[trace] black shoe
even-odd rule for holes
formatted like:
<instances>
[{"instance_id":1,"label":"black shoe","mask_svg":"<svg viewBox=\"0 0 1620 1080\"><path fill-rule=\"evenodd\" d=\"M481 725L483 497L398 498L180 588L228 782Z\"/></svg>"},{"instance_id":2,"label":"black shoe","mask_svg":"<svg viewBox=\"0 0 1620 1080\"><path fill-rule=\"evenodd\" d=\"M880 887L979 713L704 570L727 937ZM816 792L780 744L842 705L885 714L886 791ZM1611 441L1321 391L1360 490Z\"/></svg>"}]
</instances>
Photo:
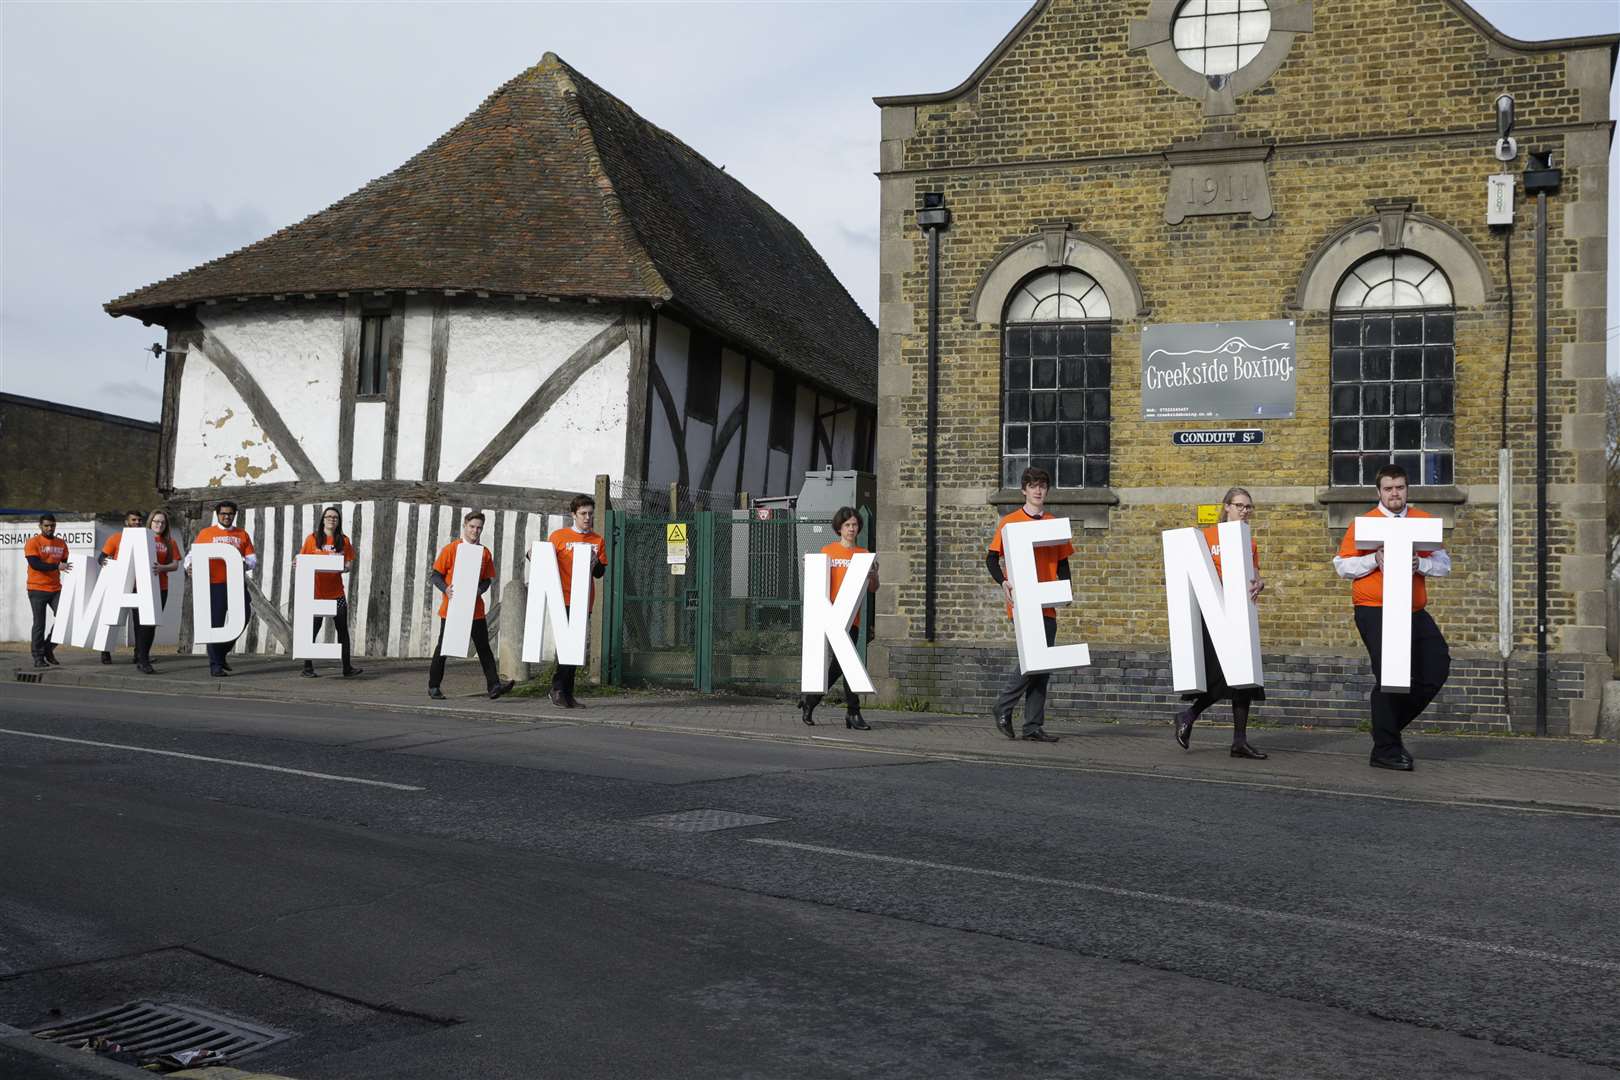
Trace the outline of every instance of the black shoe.
<instances>
[{"instance_id":1,"label":"black shoe","mask_svg":"<svg viewBox=\"0 0 1620 1080\"><path fill-rule=\"evenodd\" d=\"M1266 759L1269 755L1245 743L1231 745L1230 756L1236 758L1240 758L1260 760Z\"/></svg>"},{"instance_id":2,"label":"black shoe","mask_svg":"<svg viewBox=\"0 0 1620 1080\"><path fill-rule=\"evenodd\" d=\"M581 703L570 693L564 695L564 701L567 708L574 709L583 709L587 707Z\"/></svg>"},{"instance_id":3,"label":"black shoe","mask_svg":"<svg viewBox=\"0 0 1620 1080\"><path fill-rule=\"evenodd\" d=\"M309 678L313 678L317 677L317 673L311 664L306 664L303 668L301 673L302 677Z\"/></svg>"},{"instance_id":4,"label":"black shoe","mask_svg":"<svg viewBox=\"0 0 1620 1080\"><path fill-rule=\"evenodd\" d=\"M45 659L48 664L54 666L60 666L61 662L55 655L54 652L49 652L45 655Z\"/></svg>"},{"instance_id":5,"label":"black shoe","mask_svg":"<svg viewBox=\"0 0 1620 1080\"><path fill-rule=\"evenodd\" d=\"M445 700L445 696L438 687L430 687L428 691L428 698L435 700Z\"/></svg>"},{"instance_id":6,"label":"black shoe","mask_svg":"<svg viewBox=\"0 0 1620 1080\"><path fill-rule=\"evenodd\" d=\"M816 726L812 715L817 704L810 701L808 697L801 697L799 704L801 712L801 719L804 724L808 726Z\"/></svg>"},{"instance_id":7,"label":"black shoe","mask_svg":"<svg viewBox=\"0 0 1620 1080\"><path fill-rule=\"evenodd\" d=\"M1185 710L1175 716L1174 725L1174 739L1183 750L1188 750L1190 746L1190 734L1196 717L1189 712Z\"/></svg>"},{"instance_id":8,"label":"black shoe","mask_svg":"<svg viewBox=\"0 0 1620 1080\"><path fill-rule=\"evenodd\" d=\"M210 674L213 677L227 677L229 673L223 669L211 669Z\"/></svg>"},{"instance_id":9,"label":"black shoe","mask_svg":"<svg viewBox=\"0 0 1620 1080\"><path fill-rule=\"evenodd\" d=\"M46 660L42 657L35 657L32 665L37 669L42 668L46 668L50 666Z\"/></svg>"},{"instance_id":10,"label":"black shoe","mask_svg":"<svg viewBox=\"0 0 1620 1080\"><path fill-rule=\"evenodd\" d=\"M155 668L151 664L148 663L144 664L138 664L137 668L142 674L152 675L156 674Z\"/></svg>"},{"instance_id":11,"label":"black shoe","mask_svg":"<svg viewBox=\"0 0 1620 1080\"><path fill-rule=\"evenodd\" d=\"M1035 729L1022 735L1022 740L1049 743L1055 743L1059 741L1059 737L1048 734L1041 729Z\"/></svg>"},{"instance_id":12,"label":"black shoe","mask_svg":"<svg viewBox=\"0 0 1620 1080\"><path fill-rule=\"evenodd\" d=\"M100 660L103 665L112 665L112 659L109 651L102 651L100 654Z\"/></svg>"},{"instance_id":13,"label":"black shoe","mask_svg":"<svg viewBox=\"0 0 1620 1080\"><path fill-rule=\"evenodd\" d=\"M1371 767L1401 771L1413 771L1413 763L1410 757L1391 755L1381 756L1375 753L1368 759Z\"/></svg>"},{"instance_id":14,"label":"black shoe","mask_svg":"<svg viewBox=\"0 0 1620 1080\"><path fill-rule=\"evenodd\" d=\"M515 685L514 680L499 680L495 686L489 688L488 693L488 697L492 700L497 699L512 689Z\"/></svg>"},{"instance_id":15,"label":"black shoe","mask_svg":"<svg viewBox=\"0 0 1620 1080\"><path fill-rule=\"evenodd\" d=\"M234 670L228 662L222 660L221 665L224 671L229 672Z\"/></svg>"},{"instance_id":16,"label":"black shoe","mask_svg":"<svg viewBox=\"0 0 1620 1080\"><path fill-rule=\"evenodd\" d=\"M564 697L560 689L554 688L549 690L548 697L551 703L556 707L565 709L570 707Z\"/></svg>"},{"instance_id":17,"label":"black shoe","mask_svg":"<svg viewBox=\"0 0 1620 1080\"><path fill-rule=\"evenodd\" d=\"M1017 738L1016 732L1014 731L1011 712L994 718L996 728L1009 740L1013 740Z\"/></svg>"},{"instance_id":18,"label":"black shoe","mask_svg":"<svg viewBox=\"0 0 1620 1080\"><path fill-rule=\"evenodd\" d=\"M363 674L363 670L356 667L344 668L341 675L346 678L357 676Z\"/></svg>"},{"instance_id":19,"label":"black shoe","mask_svg":"<svg viewBox=\"0 0 1620 1080\"><path fill-rule=\"evenodd\" d=\"M867 731L872 729L858 710L854 712L846 713L846 728L856 730Z\"/></svg>"}]
</instances>

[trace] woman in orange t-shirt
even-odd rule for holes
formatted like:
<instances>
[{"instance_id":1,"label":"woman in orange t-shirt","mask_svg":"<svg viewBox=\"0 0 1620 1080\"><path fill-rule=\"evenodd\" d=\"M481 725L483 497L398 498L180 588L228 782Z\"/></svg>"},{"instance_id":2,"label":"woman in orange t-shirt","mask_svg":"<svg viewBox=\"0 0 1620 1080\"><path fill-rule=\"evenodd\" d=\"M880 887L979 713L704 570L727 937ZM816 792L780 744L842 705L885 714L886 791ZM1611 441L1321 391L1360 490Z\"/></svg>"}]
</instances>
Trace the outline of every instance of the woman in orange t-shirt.
<instances>
[{"instance_id":1,"label":"woman in orange t-shirt","mask_svg":"<svg viewBox=\"0 0 1620 1080\"><path fill-rule=\"evenodd\" d=\"M169 573L179 569L181 562L181 549L171 530L168 510L159 508L152 511L146 518L149 530L154 534L154 571L159 587L159 619L167 603ZM137 618L134 629L135 666L144 674L156 674L151 661L151 650L155 641L157 625L143 625Z\"/></svg>"},{"instance_id":2,"label":"woman in orange t-shirt","mask_svg":"<svg viewBox=\"0 0 1620 1080\"><path fill-rule=\"evenodd\" d=\"M314 598L337 601L336 615L331 616L341 651L342 674L346 677L361 674L361 670L352 665L348 612L342 574L350 572L355 558L354 548L342 528L342 510L335 505L324 508L317 529L306 538L299 554L341 554L344 560L343 571L320 572L315 575ZM317 677L313 661L305 659L302 671L303 677ZM323 617L315 617L315 636L319 638Z\"/></svg>"},{"instance_id":3,"label":"woman in orange t-shirt","mask_svg":"<svg viewBox=\"0 0 1620 1080\"><path fill-rule=\"evenodd\" d=\"M1247 744L1246 727L1252 702L1265 699L1264 688L1232 688L1227 685L1206 623L1202 626L1207 688L1205 692L1184 694L1183 698L1191 704L1175 717L1174 734L1176 741L1184 750L1189 748L1191 731L1196 718L1211 705L1224 698L1231 700L1233 712L1233 734L1230 756L1251 759L1264 759L1269 755ZM1232 487L1223 499L1220 521L1248 521L1254 510L1253 497L1243 487ZM1223 571L1217 525L1208 527L1203 531L1218 573ZM1254 599L1265 587L1259 575L1258 547L1251 538L1251 557L1256 576L1249 582L1249 597Z\"/></svg>"},{"instance_id":4,"label":"woman in orange t-shirt","mask_svg":"<svg viewBox=\"0 0 1620 1080\"><path fill-rule=\"evenodd\" d=\"M868 553L868 549L856 546L862 524L855 508L844 506L835 513L832 524L838 540L825 546L820 553L829 557L828 599L836 596L843 583L853 556ZM846 728L857 730L871 730L861 713L859 698L845 679ZM822 700L822 694L807 694L800 697L801 718L805 724L814 726L813 713ZM843 674L835 655L831 660L826 685L829 690ZM854 641L864 603L857 608L848 630L850 637ZM879 586L875 562L867 582L868 592L876 591Z\"/></svg>"}]
</instances>

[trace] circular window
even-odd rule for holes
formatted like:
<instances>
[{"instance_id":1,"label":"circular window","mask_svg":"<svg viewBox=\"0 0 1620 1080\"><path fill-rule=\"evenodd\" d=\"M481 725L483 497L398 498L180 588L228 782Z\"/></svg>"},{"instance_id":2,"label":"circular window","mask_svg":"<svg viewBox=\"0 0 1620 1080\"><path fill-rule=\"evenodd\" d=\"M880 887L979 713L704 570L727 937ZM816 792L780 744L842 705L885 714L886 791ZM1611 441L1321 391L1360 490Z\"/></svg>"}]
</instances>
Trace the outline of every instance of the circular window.
<instances>
[{"instance_id":1,"label":"circular window","mask_svg":"<svg viewBox=\"0 0 1620 1080\"><path fill-rule=\"evenodd\" d=\"M1223 76L1231 74L1246 66L1259 55L1271 34L1272 20L1267 0L1186 0L1176 12L1171 29L1172 44L1179 60L1194 71L1206 76Z\"/></svg>"}]
</instances>

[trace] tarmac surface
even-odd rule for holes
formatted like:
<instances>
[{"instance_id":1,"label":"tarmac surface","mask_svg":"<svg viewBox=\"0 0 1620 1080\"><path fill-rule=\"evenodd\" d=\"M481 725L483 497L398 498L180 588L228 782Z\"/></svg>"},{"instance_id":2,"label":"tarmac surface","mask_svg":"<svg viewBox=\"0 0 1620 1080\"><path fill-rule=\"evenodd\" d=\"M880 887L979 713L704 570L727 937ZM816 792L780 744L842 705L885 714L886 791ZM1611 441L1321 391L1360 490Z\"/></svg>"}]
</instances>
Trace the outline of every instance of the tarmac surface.
<instances>
[{"instance_id":1,"label":"tarmac surface","mask_svg":"<svg viewBox=\"0 0 1620 1080\"><path fill-rule=\"evenodd\" d=\"M808 729L788 702L655 694L587 698L585 711L556 710L542 697L484 699L474 665L452 664L445 703L427 703L424 664L369 664L360 679L301 679L290 660L240 658L234 678L211 681L200 658L160 658L157 677L65 649L66 666L0 692L0 866L28 868L0 884L0 1022L28 1030L111 1002L161 994L298 1033L239 1065L298 1078L622 1076L1615 1077L1620 1034L1612 1006L1620 965L1613 920L1620 752L1612 743L1414 735L1415 773L1368 769L1364 733L1250 728L1268 761L1230 759L1227 728L1199 724L1190 753L1173 745L1169 727L1053 719L1054 746L1005 741L984 718L867 710L873 732L846 732L833 705ZM0 1075L12 1076L11 1043L0 1039Z\"/></svg>"}]
</instances>

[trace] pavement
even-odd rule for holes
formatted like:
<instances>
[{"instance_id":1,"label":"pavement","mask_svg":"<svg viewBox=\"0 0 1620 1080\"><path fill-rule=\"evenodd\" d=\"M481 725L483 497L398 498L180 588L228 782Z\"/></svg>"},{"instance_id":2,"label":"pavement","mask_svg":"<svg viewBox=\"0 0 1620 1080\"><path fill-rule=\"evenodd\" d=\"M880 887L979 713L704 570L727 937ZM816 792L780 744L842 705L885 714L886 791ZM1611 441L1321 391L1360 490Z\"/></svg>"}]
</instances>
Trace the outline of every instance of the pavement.
<instances>
[{"instance_id":1,"label":"pavement","mask_svg":"<svg viewBox=\"0 0 1620 1080\"><path fill-rule=\"evenodd\" d=\"M1249 742L1271 755L1264 761L1232 759L1227 707L1218 704L1195 728L1189 752L1174 745L1169 716L1161 723L1124 722L1105 717L1048 716L1047 730L1062 740L1054 745L1005 740L986 716L866 709L870 732L846 731L838 704L823 705L814 728L803 725L792 700L672 691L598 691L584 696L582 710L557 709L542 692L487 700L475 661L451 661L444 684L445 702L427 699L425 661L362 659L363 675L343 679L334 664L318 665L319 678L300 677L301 662L284 657L236 656L229 678L212 678L202 656L159 655L151 677L134 671L127 648L105 666L94 651L62 647L59 667L34 670L27 653L0 649L0 672L14 667L17 680L45 685L189 695L330 705L469 721L460 750L438 744L441 751L470 758L507 752L511 725L563 723L842 747L869 752L1185 780L1189 783L1292 789L1366 798L1465 806L1503 806L1620 816L1620 744L1591 740L1494 735L1421 734L1408 731L1406 743L1418 762L1410 774L1368 767L1369 735L1339 728L1249 726Z\"/></svg>"}]
</instances>

